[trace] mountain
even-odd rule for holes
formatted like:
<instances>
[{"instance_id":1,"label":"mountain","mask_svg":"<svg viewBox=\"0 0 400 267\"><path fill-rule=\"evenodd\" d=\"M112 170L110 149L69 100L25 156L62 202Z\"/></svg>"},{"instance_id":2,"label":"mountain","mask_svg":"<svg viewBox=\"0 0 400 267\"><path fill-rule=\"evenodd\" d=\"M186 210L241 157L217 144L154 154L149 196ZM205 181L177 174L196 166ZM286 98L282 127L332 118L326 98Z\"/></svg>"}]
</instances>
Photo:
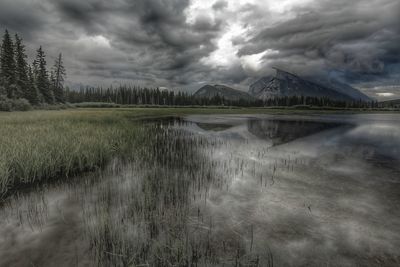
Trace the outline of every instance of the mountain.
<instances>
[{"instance_id":1,"label":"mountain","mask_svg":"<svg viewBox=\"0 0 400 267\"><path fill-rule=\"evenodd\" d=\"M348 95L354 99L355 100L360 100L368 102L368 101L372 101L375 100L371 98L358 90L347 84L343 83L331 78L325 79L314 79L310 78L310 80L314 81L315 83L324 85L324 86L332 89L339 92L340 93Z\"/></svg>"},{"instance_id":2,"label":"mountain","mask_svg":"<svg viewBox=\"0 0 400 267\"><path fill-rule=\"evenodd\" d=\"M320 83L302 78L294 74L278 69L276 69L276 75L272 77L263 77L249 87L249 94L259 99L263 99L263 100L277 97L292 96L326 97L330 98L334 100L345 101L361 100L370 101L371 99L357 90L348 85L345 85L335 81L330 80L328 84L320 84Z\"/></svg>"},{"instance_id":3,"label":"mountain","mask_svg":"<svg viewBox=\"0 0 400 267\"><path fill-rule=\"evenodd\" d=\"M241 91L222 85L206 85L202 87L196 92L195 92L194 96L202 98L210 98L214 97L218 95L226 100L235 101L242 99L251 101L256 99L247 93L242 91Z\"/></svg>"}]
</instances>

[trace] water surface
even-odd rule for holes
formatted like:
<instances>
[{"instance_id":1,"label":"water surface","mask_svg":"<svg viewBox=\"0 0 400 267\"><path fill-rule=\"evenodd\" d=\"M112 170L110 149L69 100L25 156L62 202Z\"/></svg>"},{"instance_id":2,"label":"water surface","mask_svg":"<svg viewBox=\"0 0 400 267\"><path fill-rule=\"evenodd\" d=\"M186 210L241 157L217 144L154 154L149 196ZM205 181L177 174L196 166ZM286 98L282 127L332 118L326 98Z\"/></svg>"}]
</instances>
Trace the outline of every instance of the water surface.
<instances>
[{"instance_id":1,"label":"water surface","mask_svg":"<svg viewBox=\"0 0 400 267\"><path fill-rule=\"evenodd\" d=\"M16 195L6 201L0 211L0 266L260 266L398 266L400 262L400 180L400 117L396 115L253 116L223 115L160 119L144 122L141 129L146 133L142 147L133 148L133 157L128 160L116 159L104 170Z\"/></svg>"}]
</instances>

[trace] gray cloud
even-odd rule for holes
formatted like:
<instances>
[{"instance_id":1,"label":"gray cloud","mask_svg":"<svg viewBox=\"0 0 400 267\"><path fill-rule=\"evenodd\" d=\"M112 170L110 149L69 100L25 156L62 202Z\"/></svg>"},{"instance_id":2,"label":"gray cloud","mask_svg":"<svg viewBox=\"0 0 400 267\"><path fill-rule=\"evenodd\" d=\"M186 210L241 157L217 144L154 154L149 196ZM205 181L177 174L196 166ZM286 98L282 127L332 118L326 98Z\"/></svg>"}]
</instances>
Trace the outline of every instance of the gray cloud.
<instances>
[{"instance_id":1,"label":"gray cloud","mask_svg":"<svg viewBox=\"0 0 400 267\"><path fill-rule=\"evenodd\" d=\"M400 2L388 0L378 1L367 1L363 0L349 1L342 0L333 2L324 0L308 9L301 10L294 18L275 25L269 25L261 30L257 29L252 33L253 37L238 51L239 55L255 54L270 49L279 53L264 56L264 63L269 66L276 65L284 68L288 68L301 74L309 75L316 72L340 73L349 82L355 82L369 80L380 79L383 75L390 76L393 65L398 65L400 61L400 47L396 44L400 43Z\"/></svg>"},{"instance_id":2,"label":"gray cloud","mask_svg":"<svg viewBox=\"0 0 400 267\"><path fill-rule=\"evenodd\" d=\"M183 79L178 79L174 76L187 74L192 64L208 54L215 48L211 41L218 35L220 22L216 21L212 22L206 17L200 17L192 24L187 24L184 10L190 3L186 0L162 1L161 0L119 1L111 5L106 1L73 2L64 0L56 2L56 9L63 19L82 26L87 35L93 35L100 34L108 39L115 53L115 57L103 60L96 59L94 53L86 60L93 63L88 66L94 69L99 69L106 61L106 66L113 68L109 71L100 69L104 72L98 73L100 77L106 75L106 78L136 80L144 79L156 86L161 82L168 83L178 80L184 81L183 85L190 81Z\"/></svg>"},{"instance_id":3,"label":"gray cloud","mask_svg":"<svg viewBox=\"0 0 400 267\"><path fill-rule=\"evenodd\" d=\"M37 46L42 45L47 53L49 62L61 51L64 55L70 84L108 85L115 83L127 83L154 86L166 86L172 88L193 88L205 82L214 83L223 83L245 89L251 80L269 73L271 66L278 66L305 75L330 75L357 85L377 88L399 82L400 58L400 22L400 4L397 0L313 1L306 5L293 5L288 9L278 12L271 7L271 1L256 1L251 4L241 4L222 0L210 1L184 0L137 0L133 1L123 0L110 1L102 0L79 1L75 0L5 0L0 3L0 30L8 29L21 34L27 43L27 50L31 59ZM247 57L265 52L253 66L247 62ZM198 10L191 14L194 5ZM221 58L228 62L218 62Z\"/></svg>"},{"instance_id":4,"label":"gray cloud","mask_svg":"<svg viewBox=\"0 0 400 267\"><path fill-rule=\"evenodd\" d=\"M225 9L228 5L228 2L223 0L220 0L216 2L212 5L212 8L215 10L221 10Z\"/></svg>"}]
</instances>

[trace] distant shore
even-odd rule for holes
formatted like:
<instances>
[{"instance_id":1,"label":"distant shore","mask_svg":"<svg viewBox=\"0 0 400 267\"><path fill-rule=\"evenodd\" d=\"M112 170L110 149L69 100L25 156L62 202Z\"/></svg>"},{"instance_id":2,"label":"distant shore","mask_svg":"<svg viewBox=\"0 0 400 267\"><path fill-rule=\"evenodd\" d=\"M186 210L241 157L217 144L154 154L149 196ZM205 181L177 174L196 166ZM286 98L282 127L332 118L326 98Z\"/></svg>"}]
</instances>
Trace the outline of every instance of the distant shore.
<instances>
[{"instance_id":1,"label":"distant shore","mask_svg":"<svg viewBox=\"0 0 400 267\"><path fill-rule=\"evenodd\" d=\"M278 110L287 112L292 111L307 111L318 112L318 111L325 112L325 111L338 112L400 112L400 108L387 107L377 108L346 108L326 106L299 105L291 106L276 106L254 107L230 106L218 105L214 106L212 105L208 106L198 105L156 105L144 104L140 105L124 104L118 104L106 102L83 102L81 103L70 103L54 105L49 105L39 106L32 109L22 110L25 112L43 110L56 110L75 109L79 108L88 109L92 108L99 109L143 109L164 109L168 110L175 109L193 109L197 111L202 109L209 110L239 110L241 111L246 110L250 111L271 112ZM4 111L0 110L0 114L3 113L17 112L21 110Z\"/></svg>"}]
</instances>

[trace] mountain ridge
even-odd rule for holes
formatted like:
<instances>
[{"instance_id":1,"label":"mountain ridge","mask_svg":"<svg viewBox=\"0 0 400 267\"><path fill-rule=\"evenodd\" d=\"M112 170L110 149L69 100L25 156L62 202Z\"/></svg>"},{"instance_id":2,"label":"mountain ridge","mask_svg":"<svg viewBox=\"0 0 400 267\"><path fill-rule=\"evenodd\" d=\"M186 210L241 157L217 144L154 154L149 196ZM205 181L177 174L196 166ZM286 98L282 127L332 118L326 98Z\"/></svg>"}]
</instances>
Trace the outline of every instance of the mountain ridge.
<instances>
[{"instance_id":1,"label":"mountain ridge","mask_svg":"<svg viewBox=\"0 0 400 267\"><path fill-rule=\"evenodd\" d=\"M268 76L262 77L254 83L249 86L249 94L255 97L255 98L264 100L278 97L293 96L318 97L327 97L334 100L343 101L355 101L359 100L366 101L371 101L373 100L356 89L348 85L340 83L336 81L330 81L330 86L328 85L322 84L311 79L303 78L297 75L275 67L276 72L275 76Z\"/></svg>"},{"instance_id":2,"label":"mountain ridge","mask_svg":"<svg viewBox=\"0 0 400 267\"><path fill-rule=\"evenodd\" d=\"M212 85L207 84L196 91L194 94L195 97L210 98L217 96L217 95L224 98L224 99L232 101L237 101L241 99L251 101L256 100L255 98L246 92L235 89L232 88L227 86L218 84Z\"/></svg>"}]
</instances>

